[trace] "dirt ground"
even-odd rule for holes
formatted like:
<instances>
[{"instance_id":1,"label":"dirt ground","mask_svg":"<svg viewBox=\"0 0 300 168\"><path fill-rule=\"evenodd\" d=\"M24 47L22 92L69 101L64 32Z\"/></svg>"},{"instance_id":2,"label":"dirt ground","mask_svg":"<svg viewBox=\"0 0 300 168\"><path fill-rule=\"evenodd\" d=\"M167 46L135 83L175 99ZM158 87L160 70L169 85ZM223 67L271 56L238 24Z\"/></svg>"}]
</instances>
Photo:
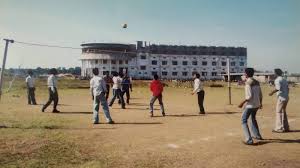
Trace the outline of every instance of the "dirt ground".
<instances>
[{"instance_id":1,"label":"dirt ground","mask_svg":"<svg viewBox=\"0 0 300 168\"><path fill-rule=\"evenodd\" d=\"M275 120L275 97L270 97L266 94L272 89L268 86L264 86L264 108L258 112L258 123L264 140L256 146L247 146L242 143L243 137L241 125L241 110L237 106L244 94L243 88L233 88L232 101L234 105L227 105L227 88L206 88L205 106L208 113L204 116L198 116L198 110L196 96L190 95L191 89L185 88L165 88L163 98L165 105L167 116L162 118L156 101L154 117L149 118L149 106L150 93L146 87L133 88L131 103L123 110L116 102L110 110L112 117L116 124L112 125L104 124L92 125L92 103L88 89L71 89L59 90L60 99L59 114L50 113L51 108L45 113L41 113L41 105L35 106L27 106L25 91L7 94L2 97L0 105L0 141L0 167L127 167L194 167L198 168L205 167L220 167L224 168L241 167L245 168L260 167L267 167L271 168L284 167L291 168L300 166L300 115L298 107L300 103L300 88L291 88L290 101L288 107L288 116L292 132L279 134L271 133ZM47 100L47 91L37 89L37 103L42 104ZM103 124L105 119L100 111L100 118Z\"/></svg>"}]
</instances>

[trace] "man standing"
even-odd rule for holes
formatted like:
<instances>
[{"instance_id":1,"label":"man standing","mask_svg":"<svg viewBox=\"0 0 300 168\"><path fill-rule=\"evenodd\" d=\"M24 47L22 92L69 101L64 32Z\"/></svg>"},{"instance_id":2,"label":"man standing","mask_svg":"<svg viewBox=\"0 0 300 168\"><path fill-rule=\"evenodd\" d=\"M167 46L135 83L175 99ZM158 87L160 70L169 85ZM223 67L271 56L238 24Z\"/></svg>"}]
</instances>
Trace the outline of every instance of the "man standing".
<instances>
[{"instance_id":1,"label":"man standing","mask_svg":"<svg viewBox=\"0 0 300 168\"><path fill-rule=\"evenodd\" d=\"M90 88L92 96L93 102L93 123L95 124L99 124L99 107L101 103L102 108L108 124L114 124L114 122L111 118L108 106L107 101L105 97L105 93L107 93L106 82L102 78L97 75L99 75L99 71L98 68L94 68L93 71L94 76L93 77L90 81Z\"/></svg>"},{"instance_id":2,"label":"man standing","mask_svg":"<svg viewBox=\"0 0 300 168\"><path fill-rule=\"evenodd\" d=\"M245 100L241 102L239 106L237 107L241 108L244 107L244 110L242 116L242 127L244 132L245 138L245 142L243 142L247 145L254 145L254 143L252 137L258 140L262 140L262 137L260 133L256 118L256 114L259 108L262 108L262 94L259 82L253 78L254 73L254 69L252 68L246 68L245 71L246 80L245 87ZM253 136L251 136L248 125L247 121L250 116L251 116L251 131L253 134Z\"/></svg>"},{"instance_id":3,"label":"man standing","mask_svg":"<svg viewBox=\"0 0 300 168\"><path fill-rule=\"evenodd\" d=\"M198 73L194 73L193 77L194 79L194 89L192 93L190 94L195 95L193 94L197 93L198 101L199 108L200 110L199 114L205 114L204 105L203 106L204 102L204 99L205 93L203 89L203 84L200 79L200 74Z\"/></svg>"},{"instance_id":4,"label":"man standing","mask_svg":"<svg viewBox=\"0 0 300 168\"><path fill-rule=\"evenodd\" d=\"M150 116L153 117L153 110L154 110L153 106L157 98L159 102L162 115L162 116L166 116L165 115L164 105L162 99L163 85L160 81L158 76L156 73L154 76L154 80L152 81L150 85L150 89L152 92L152 97L150 101Z\"/></svg>"},{"instance_id":5,"label":"man standing","mask_svg":"<svg viewBox=\"0 0 300 168\"><path fill-rule=\"evenodd\" d=\"M287 114L286 110L289 99L289 91L288 82L282 77L283 73L281 69L275 69L274 72L275 70L276 79L274 83L275 83L275 89L268 95L272 96L275 92L277 95L276 115L276 120L275 127L272 131L278 133L289 132L289 125L288 121Z\"/></svg>"},{"instance_id":6,"label":"man standing","mask_svg":"<svg viewBox=\"0 0 300 168\"><path fill-rule=\"evenodd\" d=\"M115 72L113 79L112 78L113 82L113 88L112 86L113 92L113 96L109 104L110 108L112 106L116 98L118 97L120 101L122 109L125 109L125 103L123 97L121 95L121 85L122 79L117 72L116 74Z\"/></svg>"},{"instance_id":7,"label":"man standing","mask_svg":"<svg viewBox=\"0 0 300 168\"><path fill-rule=\"evenodd\" d=\"M126 74L123 78L121 86L121 90L122 94L121 92L122 95L121 95L123 98L124 100L124 96L126 93L126 103L129 104L130 96L130 90L132 93L132 87L130 78L129 78Z\"/></svg>"},{"instance_id":8,"label":"man standing","mask_svg":"<svg viewBox=\"0 0 300 168\"><path fill-rule=\"evenodd\" d=\"M31 105L31 104L33 105L37 105L35 97L35 88L34 83L33 72L30 70L28 70L28 76L27 76L25 81L26 81L27 90L28 100L28 104Z\"/></svg>"},{"instance_id":9,"label":"man standing","mask_svg":"<svg viewBox=\"0 0 300 168\"><path fill-rule=\"evenodd\" d=\"M45 111L48 106L52 103L52 101L54 102L53 109L52 113L58 113L61 111L57 110L58 100L59 102L57 87L57 80L56 76L57 74L57 70L55 68L51 68L53 69L50 69L49 74L50 72L50 76L48 78L47 82L49 94L49 98L47 103L43 106L42 111L43 112Z\"/></svg>"},{"instance_id":10,"label":"man standing","mask_svg":"<svg viewBox=\"0 0 300 168\"><path fill-rule=\"evenodd\" d=\"M105 95L107 101L109 97L110 88L110 84L112 84L113 83L111 77L109 76L109 72L107 72L104 77L104 79L106 83L107 93L106 91Z\"/></svg>"}]
</instances>

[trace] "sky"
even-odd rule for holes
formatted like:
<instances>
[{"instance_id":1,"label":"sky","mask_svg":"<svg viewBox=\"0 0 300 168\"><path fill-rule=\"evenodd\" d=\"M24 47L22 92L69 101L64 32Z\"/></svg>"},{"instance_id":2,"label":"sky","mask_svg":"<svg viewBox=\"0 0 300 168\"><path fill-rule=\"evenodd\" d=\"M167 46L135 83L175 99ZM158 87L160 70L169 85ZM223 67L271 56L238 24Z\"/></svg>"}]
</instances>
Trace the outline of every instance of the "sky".
<instances>
[{"instance_id":1,"label":"sky","mask_svg":"<svg viewBox=\"0 0 300 168\"><path fill-rule=\"evenodd\" d=\"M300 0L294 0L25 0L0 0L0 38L8 38L20 41L62 46L79 47L82 42L111 42L134 43L139 40L160 44L189 45L224 46L247 47L248 55L248 66L260 70L272 70L276 68L281 68L292 73L300 72L300 16ZM61 49L22 45L18 43L9 44L7 68L64 67L71 67L80 66L81 49ZM0 44L0 62L2 65L2 59L5 43L1 39ZM121 28L124 23L129 24L127 29Z\"/></svg>"}]
</instances>

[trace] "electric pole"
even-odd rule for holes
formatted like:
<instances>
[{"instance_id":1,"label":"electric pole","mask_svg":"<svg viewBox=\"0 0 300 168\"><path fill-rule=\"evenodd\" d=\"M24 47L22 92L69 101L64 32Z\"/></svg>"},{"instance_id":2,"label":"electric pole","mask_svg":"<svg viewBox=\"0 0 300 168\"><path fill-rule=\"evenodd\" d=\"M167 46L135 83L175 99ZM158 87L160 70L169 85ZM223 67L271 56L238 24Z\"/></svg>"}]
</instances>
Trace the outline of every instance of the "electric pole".
<instances>
[{"instance_id":1,"label":"electric pole","mask_svg":"<svg viewBox=\"0 0 300 168\"><path fill-rule=\"evenodd\" d=\"M1 71L0 82L0 99L1 101L2 89L3 82L4 78L3 80L4 76L4 73L6 61L7 56L8 48L9 43L14 43L14 40L8 39L3 39L5 42L6 43L5 46L4 54L3 59Z\"/></svg>"}]
</instances>

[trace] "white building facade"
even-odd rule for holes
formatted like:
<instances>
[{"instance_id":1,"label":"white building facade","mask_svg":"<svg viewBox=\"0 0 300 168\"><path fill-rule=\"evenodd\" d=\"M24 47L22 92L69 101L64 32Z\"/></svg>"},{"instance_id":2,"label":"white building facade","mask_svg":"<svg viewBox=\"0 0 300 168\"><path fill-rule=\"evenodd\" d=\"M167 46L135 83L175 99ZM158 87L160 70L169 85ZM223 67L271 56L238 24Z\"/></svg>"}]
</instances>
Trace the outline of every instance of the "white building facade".
<instances>
[{"instance_id":1,"label":"white building facade","mask_svg":"<svg viewBox=\"0 0 300 168\"><path fill-rule=\"evenodd\" d=\"M83 49L82 52L82 76L90 77L92 68L99 68L101 74L107 73L111 74L114 72L124 72L125 69L132 78L139 79L151 79L154 74L158 74L162 79L183 79L181 80L191 79L194 72L198 72L205 79L222 79L222 74L227 74L227 57L230 61L230 72L235 73L242 73L247 65L247 49L242 47L231 47L199 46L154 45L156 44L148 45L138 40L137 45L95 43L89 44L82 44ZM110 46L105 48L104 46Z\"/></svg>"}]
</instances>

